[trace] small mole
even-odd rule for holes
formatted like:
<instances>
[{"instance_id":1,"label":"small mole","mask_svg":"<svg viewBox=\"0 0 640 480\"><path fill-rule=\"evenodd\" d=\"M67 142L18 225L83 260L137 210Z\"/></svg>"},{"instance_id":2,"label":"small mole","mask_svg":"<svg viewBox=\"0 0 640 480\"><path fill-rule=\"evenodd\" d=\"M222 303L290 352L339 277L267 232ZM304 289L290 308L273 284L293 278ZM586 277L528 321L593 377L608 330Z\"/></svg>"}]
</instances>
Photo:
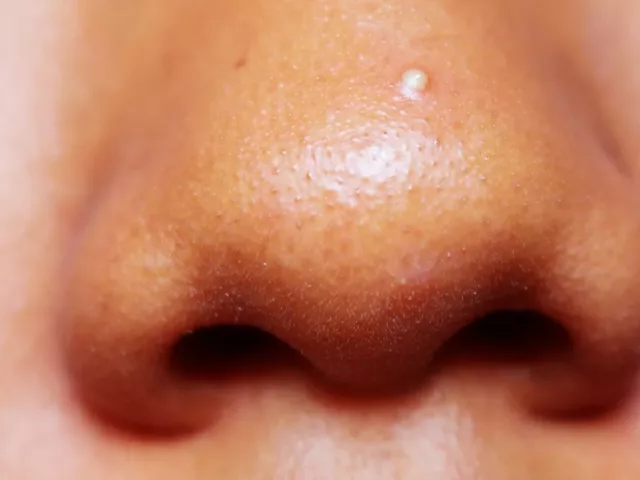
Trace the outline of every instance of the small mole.
<instances>
[{"instance_id":1,"label":"small mole","mask_svg":"<svg viewBox=\"0 0 640 480\"><path fill-rule=\"evenodd\" d=\"M428 85L429 79L426 73L420 70L415 69L411 69L404 72L401 83L401 90L404 95L410 98L416 98L418 94L424 91Z\"/></svg>"},{"instance_id":2,"label":"small mole","mask_svg":"<svg viewBox=\"0 0 640 480\"><path fill-rule=\"evenodd\" d=\"M243 55L235 62L234 67L237 70L241 69L246 66L247 62L247 58L246 55Z\"/></svg>"}]
</instances>

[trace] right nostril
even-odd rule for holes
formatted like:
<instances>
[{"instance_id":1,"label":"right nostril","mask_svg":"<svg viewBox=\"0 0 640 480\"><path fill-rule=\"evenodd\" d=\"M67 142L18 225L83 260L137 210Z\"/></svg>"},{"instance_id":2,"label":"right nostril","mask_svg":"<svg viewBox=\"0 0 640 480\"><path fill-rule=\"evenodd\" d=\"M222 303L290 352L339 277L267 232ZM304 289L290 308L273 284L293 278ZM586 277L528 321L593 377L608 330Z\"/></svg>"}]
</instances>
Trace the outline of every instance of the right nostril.
<instances>
[{"instance_id":1,"label":"right nostril","mask_svg":"<svg viewBox=\"0 0 640 480\"><path fill-rule=\"evenodd\" d=\"M301 361L299 355L290 347L274 336L258 328L248 326L232 325L220 325L197 329L182 336L173 347L170 358L172 369L180 375L185 377L194 378L229 376L242 372L253 374L267 373L278 367Z\"/></svg>"},{"instance_id":2,"label":"right nostril","mask_svg":"<svg viewBox=\"0 0 640 480\"><path fill-rule=\"evenodd\" d=\"M533 311L500 311L486 316L473 322L454 336L446 347L442 349L437 359L437 368L443 370L452 365L467 367L482 366L514 368L523 374L511 377L510 390L524 407L535 415L557 420L587 420L601 416L615 410L627 398L629 390L628 376L617 372L603 374L593 367L585 366L576 342L568 330L552 318Z\"/></svg>"},{"instance_id":3,"label":"right nostril","mask_svg":"<svg viewBox=\"0 0 640 480\"><path fill-rule=\"evenodd\" d=\"M526 310L524 311L498 311L483 317L469 325L452 338L449 347L443 349L443 355L484 360L514 363L526 363L553 357L570 350L573 343L568 331L556 321L535 311Z\"/></svg>"}]
</instances>

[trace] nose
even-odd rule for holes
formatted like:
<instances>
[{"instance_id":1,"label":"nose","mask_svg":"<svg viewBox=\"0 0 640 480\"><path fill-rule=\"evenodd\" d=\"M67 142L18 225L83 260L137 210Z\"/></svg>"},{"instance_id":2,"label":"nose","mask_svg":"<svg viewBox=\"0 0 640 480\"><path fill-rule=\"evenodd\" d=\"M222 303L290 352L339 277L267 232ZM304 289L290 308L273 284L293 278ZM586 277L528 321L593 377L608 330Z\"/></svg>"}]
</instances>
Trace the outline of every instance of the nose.
<instances>
[{"instance_id":1,"label":"nose","mask_svg":"<svg viewBox=\"0 0 640 480\"><path fill-rule=\"evenodd\" d=\"M502 310L534 310L556 321L571 336L572 348L533 389L530 396L568 405L598 395L612 378L628 381L637 364L640 294L636 274L640 265L640 225L634 193L598 143L598 132L582 124L574 111L539 99L551 96L536 81L518 75L518 63L503 77L492 65L447 71L430 61L412 67L423 70L428 78L407 96L401 68L383 70L386 80L366 77L358 88L329 82L310 85L291 71L283 88L263 89L228 114L223 110L201 117L182 143L160 130L138 128L129 133L155 159L141 168L123 167L94 204L70 250L60 323L62 349L75 385L89 404L114 419L150 428L195 428L205 425L220 407L215 384L182 376L170 363L177 344L187 335L204 327L247 326L268 332L301 354L323 377L347 388L373 390L395 389L426 377L433 358L453 336L480 318ZM205 92L185 93L184 103L195 105ZM471 79L493 75L495 80L481 87ZM219 132L202 132L202 125L221 125Z\"/></svg>"}]
</instances>

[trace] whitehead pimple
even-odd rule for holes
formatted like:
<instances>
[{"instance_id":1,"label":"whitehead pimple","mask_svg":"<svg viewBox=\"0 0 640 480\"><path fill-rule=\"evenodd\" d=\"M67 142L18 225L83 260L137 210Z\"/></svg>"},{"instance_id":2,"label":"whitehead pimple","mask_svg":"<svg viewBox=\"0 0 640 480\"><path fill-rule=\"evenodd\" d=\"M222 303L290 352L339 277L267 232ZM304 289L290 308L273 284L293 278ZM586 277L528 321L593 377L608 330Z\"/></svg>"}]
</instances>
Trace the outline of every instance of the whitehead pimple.
<instances>
[{"instance_id":1,"label":"whitehead pimple","mask_svg":"<svg viewBox=\"0 0 640 480\"><path fill-rule=\"evenodd\" d=\"M411 69L404 72L401 79L400 90L404 96L412 99L416 98L428 88L429 82L428 75L423 71L416 69Z\"/></svg>"}]
</instances>

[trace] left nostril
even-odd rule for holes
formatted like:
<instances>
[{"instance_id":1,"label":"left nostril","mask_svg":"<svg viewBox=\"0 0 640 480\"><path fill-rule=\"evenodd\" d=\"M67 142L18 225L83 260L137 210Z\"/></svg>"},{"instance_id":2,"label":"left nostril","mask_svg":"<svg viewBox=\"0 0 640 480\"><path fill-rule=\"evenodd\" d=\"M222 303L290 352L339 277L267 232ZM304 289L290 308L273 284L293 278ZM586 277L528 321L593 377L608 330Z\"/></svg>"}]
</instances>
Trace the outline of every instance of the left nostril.
<instances>
[{"instance_id":1,"label":"left nostril","mask_svg":"<svg viewBox=\"0 0 640 480\"><path fill-rule=\"evenodd\" d=\"M175 344L170 354L170 367L180 376L196 380L200 379L209 380L213 377L218 381L224 378L231 380L240 376L249 375L254 376L271 373L278 369L287 368L301 363L301 358L292 348L274 336L259 328L242 325L218 325L200 328L185 334Z\"/></svg>"}]
</instances>

